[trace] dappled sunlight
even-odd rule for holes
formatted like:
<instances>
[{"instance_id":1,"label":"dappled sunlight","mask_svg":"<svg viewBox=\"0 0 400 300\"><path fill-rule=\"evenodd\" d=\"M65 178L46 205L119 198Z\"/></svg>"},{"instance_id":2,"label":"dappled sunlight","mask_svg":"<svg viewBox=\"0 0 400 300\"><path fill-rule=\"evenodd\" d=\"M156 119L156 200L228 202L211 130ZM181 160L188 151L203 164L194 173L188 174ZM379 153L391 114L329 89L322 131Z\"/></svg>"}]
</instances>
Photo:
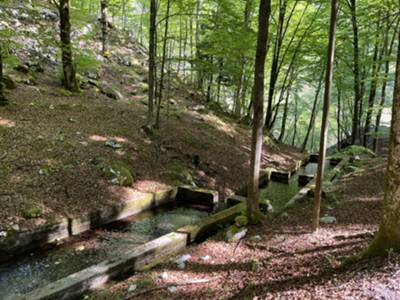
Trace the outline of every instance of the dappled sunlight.
<instances>
[{"instance_id":1,"label":"dappled sunlight","mask_svg":"<svg viewBox=\"0 0 400 300\"><path fill-rule=\"evenodd\" d=\"M12 128L16 126L16 123L14 121L7 119L1 118L0 116L0 127Z\"/></svg>"}]
</instances>

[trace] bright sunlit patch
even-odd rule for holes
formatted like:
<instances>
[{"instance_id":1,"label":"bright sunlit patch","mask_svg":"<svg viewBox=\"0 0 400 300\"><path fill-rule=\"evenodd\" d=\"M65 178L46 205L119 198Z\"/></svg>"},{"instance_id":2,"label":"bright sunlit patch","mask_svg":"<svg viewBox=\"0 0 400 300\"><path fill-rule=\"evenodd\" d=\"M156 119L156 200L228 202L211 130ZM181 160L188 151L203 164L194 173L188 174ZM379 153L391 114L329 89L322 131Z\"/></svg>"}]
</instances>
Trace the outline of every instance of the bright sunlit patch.
<instances>
[{"instance_id":1,"label":"bright sunlit patch","mask_svg":"<svg viewBox=\"0 0 400 300\"><path fill-rule=\"evenodd\" d=\"M115 140L117 142L121 143L125 143L129 142L126 138L120 137L111 137L96 135L93 135L89 136L89 139L93 141L100 142L106 142L108 140Z\"/></svg>"},{"instance_id":2,"label":"bright sunlit patch","mask_svg":"<svg viewBox=\"0 0 400 300\"><path fill-rule=\"evenodd\" d=\"M6 119L4 119L0 117L0 126L10 128L17 126L15 125L17 124L13 121Z\"/></svg>"},{"instance_id":3,"label":"bright sunlit patch","mask_svg":"<svg viewBox=\"0 0 400 300\"><path fill-rule=\"evenodd\" d=\"M107 141L107 137L97 135L93 135L88 138L93 141L103 142Z\"/></svg>"}]
</instances>

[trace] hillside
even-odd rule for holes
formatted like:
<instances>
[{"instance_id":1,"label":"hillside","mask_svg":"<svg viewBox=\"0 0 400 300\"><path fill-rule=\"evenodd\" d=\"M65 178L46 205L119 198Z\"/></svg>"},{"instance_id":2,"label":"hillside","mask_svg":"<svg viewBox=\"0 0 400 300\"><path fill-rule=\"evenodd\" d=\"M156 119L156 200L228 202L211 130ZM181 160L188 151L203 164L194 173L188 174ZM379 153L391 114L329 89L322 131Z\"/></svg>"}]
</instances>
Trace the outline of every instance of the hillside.
<instances>
[{"instance_id":1,"label":"hillside","mask_svg":"<svg viewBox=\"0 0 400 300\"><path fill-rule=\"evenodd\" d=\"M95 32L96 26L83 26L75 28L73 35L77 41L84 34L94 35L93 39L79 42L79 53L85 53L92 49L98 49L84 60L80 72L81 92L73 94L61 89L59 77L60 63L56 46L57 34L57 16L49 9L21 6L18 8L1 9L1 15L16 31L19 45L14 54L17 59L6 64L5 73L17 85L8 91L10 106L0 108L0 225L0 231L13 228L19 231L48 223L65 216L75 216L117 201L126 201L141 192L155 191L169 185L189 184L216 189L224 196L241 187L247 181L250 149L250 128L237 124L227 116L213 110L207 105L203 96L176 78L172 78L168 103L163 104L161 128L150 135L142 130L147 110L147 77L145 48L134 41L123 41L123 34L114 30L109 59L103 59L99 54L99 45ZM263 166L285 169L302 155L296 149L283 145L264 147ZM104 167L117 164L129 168L135 176L133 185L105 178Z\"/></svg>"}]
</instances>

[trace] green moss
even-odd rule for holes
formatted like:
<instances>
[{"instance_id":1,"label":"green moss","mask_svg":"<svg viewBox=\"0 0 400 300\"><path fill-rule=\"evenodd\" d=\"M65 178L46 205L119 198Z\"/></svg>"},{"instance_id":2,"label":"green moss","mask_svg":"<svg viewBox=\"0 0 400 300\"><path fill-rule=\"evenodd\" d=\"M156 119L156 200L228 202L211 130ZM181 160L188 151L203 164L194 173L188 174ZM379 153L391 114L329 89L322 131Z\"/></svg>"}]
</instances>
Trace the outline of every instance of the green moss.
<instances>
[{"instance_id":1,"label":"green moss","mask_svg":"<svg viewBox=\"0 0 400 300\"><path fill-rule=\"evenodd\" d=\"M235 217L235 225L239 228L244 227L248 224L248 220L247 216L242 215Z\"/></svg>"},{"instance_id":2,"label":"green moss","mask_svg":"<svg viewBox=\"0 0 400 300\"><path fill-rule=\"evenodd\" d=\"M162 175L168 177L172 182L175 185L189 184L195 186L194 181L192 173L187 167L181 164L177 163L168 166L166 171L162 172Z\"/></svg>"},{"instance_id":3,"label":"green moss","mask_svg":"<svg viewBox=\"0 0 400 300\"><path fill-rule=\"evenodd\" d=\"M58 89L56 89L55 93L57 96L64 97L69 97L73 95L74 94L70 91L60 88Z\"/></svg>"},{"instance_id":4,"label":"green moss","mask_svg":"<svg viewBox=\"0 0 400 300\"><path fill-rule=\"evenodd\" d=\"M134 177L133 173L129 168L129 167L119 161L114 161L112 162L99 164L99 169L103 172L103 176L109 180L111 182L118 185L127 187L132 185L134 181Z\"/></svg>"},{"instance_id":5,"label":"green moss","mask_svg":"<svg viewBox=\"0 0 400 300\"><path fill-rule=\"evenodd\" d=\"M375 153L369 149L361 146L353 145L331 156L330 159L339 160L344 159L350 157L357 157L355 156L372 158L377 157Z\"/></svg>"},{"instance_id":6,"label":"green moss","mask_svg":"<svg viewBox=\"0 0 400 300\"><path fill-rule=\"evenodd\" d=\"M41 208L34 206L30 207L28 207L22 210L22 214L25 219L31 219L40 217L42 215L42 211Z\"/></svg>"},{"instance_id":7,"label":"green moss","mask_svg":"<svg viewBox=\"0 0 400 300\"><path fill-rule=\"evenodd\" d=\"M4 165L0 165L0 179L3 179L7 177L10 171L10 168L9 167Z\"/></svg>"}]
</instances>

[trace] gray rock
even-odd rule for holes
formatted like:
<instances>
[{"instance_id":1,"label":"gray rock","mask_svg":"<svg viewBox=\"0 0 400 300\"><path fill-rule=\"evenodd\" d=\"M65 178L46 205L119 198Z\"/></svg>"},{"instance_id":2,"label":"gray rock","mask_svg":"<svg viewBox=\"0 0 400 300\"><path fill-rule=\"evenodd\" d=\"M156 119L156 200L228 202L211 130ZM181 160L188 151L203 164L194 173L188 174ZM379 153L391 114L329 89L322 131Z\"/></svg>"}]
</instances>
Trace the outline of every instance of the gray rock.
<instances>
[{"instance_id":1,"label":"gray rock","mask_svg":"<svg viewBox=\"0 0 400 300\"><path fill-rule=\"evenodd\" d=\"M48 21L57 22L59 21L59 16L56 12L46 8L44 8L40 10L40 14L43 19Z\"/></svg>"},{"instance_id":2,"label":"gray rock","mask_svg":"<svg viewBox=\"0 0 400 300\"><path fill-rule=\"evenodd\" d=\"M120 92L109 85L104 83L100 83L99 86L100 92L110 98L117 100L123 100L124 98L122 94Z\"/></svg>"},{"instance_id":3,"label":"gray rock","mask_svg":"<svg viewBox=\"0 0 400 300\"><path fill-rule=\"evenodd\" d=\"M336 222L338 220L335 217L331 216L325 216L321 218L320 217L320 222L326 224L331 224Z\"/></svg>"}]
</instances>

